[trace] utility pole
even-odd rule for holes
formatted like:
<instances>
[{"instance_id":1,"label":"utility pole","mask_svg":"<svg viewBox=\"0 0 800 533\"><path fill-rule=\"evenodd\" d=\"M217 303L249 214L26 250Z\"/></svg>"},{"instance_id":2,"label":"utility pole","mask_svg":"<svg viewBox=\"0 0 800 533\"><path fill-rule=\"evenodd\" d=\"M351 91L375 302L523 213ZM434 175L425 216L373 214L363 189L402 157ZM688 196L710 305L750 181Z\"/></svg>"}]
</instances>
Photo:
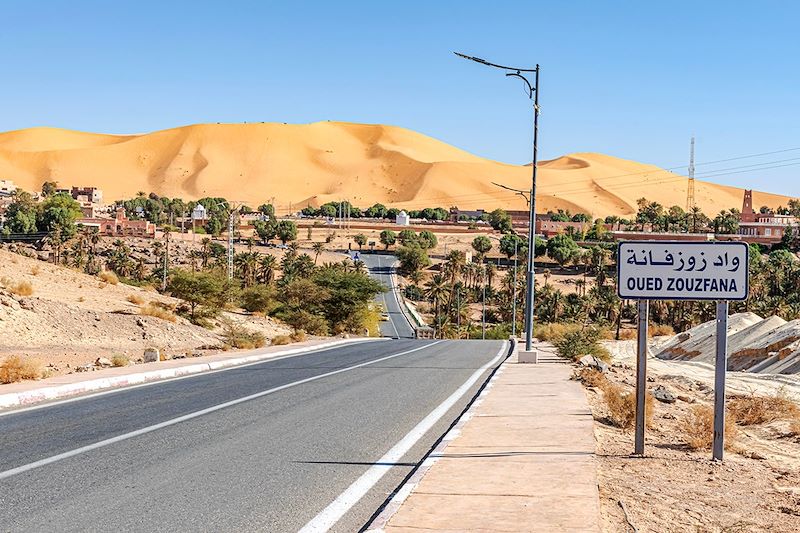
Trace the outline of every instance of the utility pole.
<instances>
[{"instance_id":1,"label":"utility pole","mask_svg":"<svg viewBox=\"0 0 800 533\"><path fill-rule=\"evenodd\" d=\"M687 201L687 213L690 213L696 204L695 195L695 138L692 136L690 146L690 160L688 170Z\"/></svg>"},{"instance_id":2,"label":"utility pole","mask_svg":"<svg viewBox=\"0 0 800 533\"><path fill-rule=\"evenodd\" d=\"M169 238L170 232L165 230L165 248L163 269L162 276L162 291L166 291L167 281L167 276L169 261Z\"/></svg>"},{"instance_id":3,"label":"utility pole","mask_svg":"<svg viewBox=\"0 0 800 533\"><path fill-rule=\"evenodd\" d=\"M229 215L228 226L228 238L227 261L228 280L233 280L234 254L234 222L236 210L232 208Z\"/></svg>"},{"instance_id":4,"label":"utility pole","mask_svg":"<svg viewBox=\"0 0 800 533\"><path fill-rule=\"evenodd\" d=\"M491 63L481 58L470 56L455 52L457 56L488 66L505 71L505 76L520 78L525 83L529 100L533 101L534 118L533 123L533 151L531 188L529 192L529 240L527 264L527 280L525 314L525 352L532 352L534 301L534 262L536 215L535 209L536 203L536 188L538 164L538 121L540 112L539 101L539 85L540 65L536 65L535 69L527 69L512 67ZM522 73L534 73L534 80L533 85ZM534 353L533 360L537 360Z\"/></svg>"}]
</instances>

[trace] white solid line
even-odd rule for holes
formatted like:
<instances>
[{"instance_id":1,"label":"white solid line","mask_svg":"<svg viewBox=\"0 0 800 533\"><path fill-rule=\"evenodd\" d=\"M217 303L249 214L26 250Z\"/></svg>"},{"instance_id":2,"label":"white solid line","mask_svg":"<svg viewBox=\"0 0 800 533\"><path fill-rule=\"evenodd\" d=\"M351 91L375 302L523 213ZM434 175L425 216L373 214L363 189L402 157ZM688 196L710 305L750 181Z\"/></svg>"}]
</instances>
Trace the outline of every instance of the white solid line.
<instances>
[{"instance_id":1,"label":"white solid line","mask_svg":"<svg viewBox=\"0 0 800 533\"><path fill-rule=\"evenodd\" d=\"M40 460L8 470L0 472L0 480L44 466L65 459L119 442L139 436L211 413L229 407L303 384L405 355L437 345L440 341L429 344L388 356L300 380L220 404L130 432Z\"/></svg>"},{"instance_id":2,"label":"white solid line","mask_svg":"<svg viewBox=\"0 0 800 533\"><path fill-rule=\"evenodd\" d=\"M395 324L394 325L394 320L390 313L389 317L389 321L395 333L395 337L399 337L399 333ZM389 313L388 307L388 303L386 300L386 296L384 291L381 295L384 303L384 307L387 314ZM391 277L389 283L389 287L390 291L394 292L394 286L393 288ZM381 260L380 255L377 256L378 262L378 268L381 269Z\"/></svg>"},{"instance_id":3,"label":"white solid line","mask_svg":"<svg viewBox=\"0 0 800 533\"><path fill-rule=\"evenodd\" d=\"M504 342L496 357L481 367L466 380L459 388L432 411L382 457L331 503L301 529L299 533L317 533L326 532L338 522L363 496L367 494L392 467L392 463L399 462L410 449L436 424L485 372L503 357L503 353L506 349L506 342Z\"/></svg>"},{"instance_id":4,"label":"white solid line","mask_svg":"<svg viewBox=\"0 0 800 533\"><path fill-rule=\"evenodd\" d=\"M0 411L0 417L17 414L98 397L150 386L164 384L180 380L200 377L231 370L244 368L255 365L262 364L305 355L313 354L346 347L364 342L373 342L385 339L371 338L362 340L355 339L345 342L337 342L332 345L324 345L296 348L285 351L276 352L274 356L270 357L266 353L264 358L250 363L236 364L216 369L197 372L171 378L157 379L143 383L121 386L90 394L79 394L74 397L55 401L46 401L40 404L22 408L5 410ZM207 365L221 361L215 361L211 363L195 363L199 365Z\"/></svg>"}]
</instances>

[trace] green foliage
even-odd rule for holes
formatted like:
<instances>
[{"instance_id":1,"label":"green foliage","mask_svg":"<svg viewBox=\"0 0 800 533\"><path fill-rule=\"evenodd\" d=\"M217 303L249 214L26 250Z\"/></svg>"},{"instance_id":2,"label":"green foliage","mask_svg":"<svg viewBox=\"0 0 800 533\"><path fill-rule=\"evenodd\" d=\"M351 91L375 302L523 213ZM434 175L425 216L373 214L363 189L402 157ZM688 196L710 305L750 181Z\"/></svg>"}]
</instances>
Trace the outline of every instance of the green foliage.
<instances>
[{"instance_id":1,"label":"green foliage","mask_svg":"<svg viewBox=\"0 0 800 533\"><path fill-rule=\"evenodd\" d=\"M360 250L364 248L363 247L367 242L367 237L363 234L356 234L353 238L354 242L358 245Z\"/></svg>"},{"instance_id":2,"label":"green foliage","mask_svg":"<svg viewBox=\"0 0 800 533\"><path fill-rule=\"evenodd\" d=\"M82 214L79 204L70 195L66 194L60 193L48 197L42 204L41 209L42 217L40 225L40 230L51 232L55 231L59 232L61 240L65 240L75 235L76 231L75 222Z\"/></svg>"},{"instance_id":3,"label":"green foliage","mask_svg":"<svg viewBox=\"0 0 800 533\"><path fill-rule=\"evenodd\" d=\"M417 236L417 241L419 245L423 248L428 249L432 249L436 247L438 243L437 238L433 232L426 230L422 230Z\"/></svg>"},{"instance_id":4,"label":"green foliage","mask_svg":"<svg viewBox=\"0 0 800 533\"><path fill-rule=\"evenodd\" d=\"M516 255L519 259L527 256L527 252L528 244L527 239L525 239L519 235L512 233L507 233L500 239L500 251L506 255L509 259L513 257L516 249Z\"/></svg>"},{"instance_id":5,"label":"green foliage","mask_svg":"<svg viewBox=\"0 0 800 533\"><path fill-rule=\"evenodd\" d=\"M505 210L498 208L491 212L488 216L488 221L492 228L503 233L508 233L512 231L512 221L510 215Z\"/></svg>"},{"instance_id":6,"label":"green foliage","mask_svg":"<svg viewBox=\"0 0 800 533\"><path fill-rule=\"evenodd\" d=\"M406 275L411 275L420 271L428 267L431 263L426 250L415 243L406 246L402 246L397 249L396 255L400 263L400 271Z\"/></svg>"},{"instance_id":7,"label":"green foliage","mask_svg":"<svg viewBox=\"0 0 800 533\"><path fill-rule=\"evenodd\" d=\"M606 361L610 361L610 353L598 343L602 333L602 331L596 328L588 327L584 328L569 330L560 337L555 340L554 344L560 356L575 361L586 355L592 355L598 358Z\"/></svg>"},{"instance_id":8,"label":"green foliage","mask_svg":"<svg viewBox=\"0 0 800 533\"><path fill-rule=\"evenodd\" d=\"M173 272L167 289L172 295L185 301L189 308L189 318L192 322L199 318L198 309L201 307L210 314L217 312L225 306L231 296L235 291L229 280L216 273L202 272L194 272L178 269Z\"/></svg>"},{"instance_id":9,"label":"green foliage","mask_svg":"<svg viewBox=\"0 0 800 533\"><path fill-rule=\"evenodd\" d=\"M10 233L33 233L37 231L37 222L39 218L39 207L30 194L23 191L17 191L12 202L8 207L5 214L6 219L4 228L8 229Z\"/></svg>"},{"instance_id":10,"label":"green foliage","mask_svg":"<svg viewBox=\"0 0 800 533\"><path fill-rule=\"evenodd\" d=\"M486 255L492 249L492 245L491 241L488 237L484 236L479 236L474 238L471 244L472 248L482 257Z\"/></svg>"},{"instance_id":11,"label":"green foliage","mask_svg":"<svg viewBox=\"0 0 800 533\"><path fill-rule=\"evenodd\" d=\"M58 183L55 181L45 181L42 185L41 189L41 193L43 197L48 197L56 194L56 190L58 189Z\"/></svg>"},{"instance_id":12,"label":"green foliage","mask_svg":"<svg viewBox=\"0 0 800 533\"><path fill-rule=\"evenodd\" d=\"M241 307L250 312L270 312L276 305L276 295L274 289L265 285L254 285L243 290L241 294Z\"/></svg>"},{"instance_id":13,"label":"green foliage","mask_svg":"<svg viewBox=\"0 0 800 533\"><path fill-rule=\"evenodd\" d=\"M292 221L288 220L282 220L277 223L275 230L275 234L278 239L284 244L289 241L297 240L297 228L296 224Z\"/></svg>"},{"instance_id":14,"label":"green foliage","mask_svg":"<svg viewBox=\"0 0 800 533\"><path fill-rule=\"evenodd\" d=\"M380 242L385 246L385 250L389 248L389 246L394 245L397 239L397 236L395 232L391 230L383 230L380 234Z\"/></svg>"},{"instance_id":15,"label":"green foliage","mask_svg":"<svg viewBox=\"0 0 800 533\"><path fill-rule=\"evenodd\" d=\"M410 245L416 242L417 236L413 230L405 229L400 231L398 238L399 242L404 246Z\"/></svg>"}]
</instances>

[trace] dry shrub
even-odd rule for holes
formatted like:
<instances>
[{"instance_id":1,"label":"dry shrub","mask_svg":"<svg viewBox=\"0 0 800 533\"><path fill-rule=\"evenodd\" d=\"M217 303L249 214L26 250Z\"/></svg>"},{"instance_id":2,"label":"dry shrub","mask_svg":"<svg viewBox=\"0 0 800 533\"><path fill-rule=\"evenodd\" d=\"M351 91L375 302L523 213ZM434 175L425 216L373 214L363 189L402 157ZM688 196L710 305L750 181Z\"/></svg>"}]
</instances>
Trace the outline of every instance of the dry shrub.
<instances>
[{"instance_id":1,"label":"dry shrub","mask_svg":"<svg viewBox=\"0 0 800 533\"><path fill-rule=\"evenodd\" d=\"M293 332L290 337L293 343L294 342L302 342L306 341L307 337L306 333L303 329L298 329Z\"/></svg>"},{"instance_id":2,"label":"dry shrub","mask_svg":"<svg viewBox=\"0 0 800 533\"><path fill-rule=\"evenodd\" d=\"M679 421L679 429L687 446L694 450L706 450L711 448L713 443L713 434L714 412L713 407L706 405L693 405L688 415ZM736 419L732 414L726 412L725 421L725 448L730 449L737 434Z\"/></svg>"},{"instance_id":3,"label":"dry shrub","mask_svg":"<svg viewBox=\"0 0 800 533\"><path fill-rule=\"evenodd\" d=\"M547 323L542 325L535 325L534 330L534 336L541 341L551 342L563 337L567 333L582 329L579 325L566 323Z\"/></svg>"},{"instance_id":4,"label":"dry shrub","mask_svg":"<svg viewBox=\"0 0 800 533\"><path fill-rule=\"evenodd\" d=\"M584 367L576 372L576 379L582 383L585 387L602 388L606 386L608 382L604 374L595 368Z\"/></svg>"},{"instance_id":5,"label":"dry shrub","mask_svg":"<svg viewBox=\"0 0 800 533\"><path fill-rule=\"evenodd\" d=\"M111 359L112 365L115 367L124 367L129 365L130 361L127 355L121 354L115 354Z\"/></svg>"},{"instance_id":6,"label":"dry shrub","mask_svg":"<svg viewBox=\"0 0 800 533\"><path fill-rule=\"evenodd\" d=\"M140 295L136 294L131 294L125 299L129 302L136 305L142 305L144 302L144 300Z\"/></svg>"},{"instance_id":7,"label":"dry shrub","mask_svg":"<svg viewBox=\"0 0 800 533\"><path fill-rule=\"evenodd\" d=\"M33 265L30 270L31 275L36 276L41 272L41 269L39 265Z\"/></svg>"},{"instance_id":8,"label":"dry shrub","mask_svg":"<svg viewBox=\"0 0 800 533\"><path fill-rule=\"evenodd\" d=\"M4 360L0 366L0 383L6 384L26 380L38 379L44 376L41 362L34 359L22 358L16 355L12 355Z\"/></svg>"},{"instance_id":9,"label":"dry shrub","mask_svg":"<svg viewBox=\"0 0 800 533\"><path fill-rule=\"evenodd\" d=\"M11 292L20 296L30 296L34 293L33 287L31 283L27 281L23 281L16 283L12 283L9 288Z\"/></svg>"},{"instance_id":10,"label":"dry shrub","mask_svg":"<svg viewBox=\"0 0 800 533\"><path fill-rule=\"evenodd\" d=\"M249 349L260 348L266 344L266 338L262 333L249 330L241 325L229 322L225 324L222 335L224 343L232 348L245 349Z\"/></svg>"},{"instance_id":11,"label":"dry shrub","mask_svg":"<svg viewBox=\"0 0 800 533\"><path fill-rule=\"evenodd\" d=\"M171 322L176 322L177 318L173 312L163 307L158 305L154 302L150 302L150 303L140 308L140 314L148 316L152 316L157 318Z\"/></svg>"},{"instance_id":12,"label":"dry shrub","mask_svg":"<svg viewBox=\"0 0 800 533\"><path fill-rule=\"evenodd\" d=\"M676 334L672 326L664 324L657 324L649 327L648 330L648 335L652 337L659 336L672 336ZM635 331L634 329L630 331Z\"/></svg>"},{"instance_id":13,"label":"dry shrub","mask_svg":"<svg viewBox=\"0 0 800 533\"><path fill-rule=\"evenodd\" d=\"M292 338L288 335L277 335L271 339L271 344L274 345L286 345L291 343L292 342Z\"/></svg>"},{"instance_id":14,"label":"dry shrub","mask_svg":"<svg viewBox=\"0 0 800 533\"><path fill-rule=\"evenodd\" d=\"M78 302L83 302L85 301L85 297L81 296L78 298Z\"/></svg>"},{"instance_id":15,"label":"dry shrub","mask_svg":"<svg viewBox=\"0 0 800 533\"><path fill-rule=\"evenodd\" d=\"M99 273L98 276L101 280L112 285L118 285L119 280L116 274L112 271L104 270Z\"/></svg>"},{"instance_id":16,"label":"dry shrub","mask_svg":"<svg viewBox=\"0 0 800 533\"><path fill-rule=\"evenodd\" d=\"M765 423L777 420L789 420L800 419L800 407L784 394L780 392L774 396L761 396L753 394L746 396L739 396L732 398L728 404L728 410L734 417L738 424L746 426Z\"/></svg>"},{"instance_id":17,"label":"dry shrub","mask_svg":"<svg viewBox=\"0 0 800 533\"><path fill-rule=\"evenodd\" d=\"M609 420L616 426L626 430L633 428L635 424L636 414L636 397L635 393L626 391L619 385L607 381L603 387L604 397L605 403L609 413ZM653 400L651 394L645 394L645 423L650 427L653 415Z\"/></svg>"},{"instance_id":18,"label":"dry shrub","mask_svg":"<svg viewBox=\"0 0 800 533\"><path fill-rule=\"evenodd\" d=\"M794 420L790 423L789 430L789 436L791 436L795 437L800 436L800 418Z\"/></svg>"}]
</instances>

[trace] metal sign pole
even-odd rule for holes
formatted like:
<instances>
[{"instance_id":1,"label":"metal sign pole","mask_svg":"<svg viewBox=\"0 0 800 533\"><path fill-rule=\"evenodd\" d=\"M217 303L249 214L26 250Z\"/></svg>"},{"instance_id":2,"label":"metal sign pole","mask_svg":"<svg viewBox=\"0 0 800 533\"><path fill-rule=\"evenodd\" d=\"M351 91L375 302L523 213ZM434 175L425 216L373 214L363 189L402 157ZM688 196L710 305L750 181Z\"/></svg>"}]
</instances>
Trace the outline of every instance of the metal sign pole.
<instances>
[{"instance_id":1,"label":"metal sign pole","mask_svg":"<svg viewBox=\"0 0 800 533\"><path fill-rule=\"evenodd\" d=\"M648 328L649 300L639 300L637 304L638 310L638 314L636 382L636 409L635 432L635 449L634 453L638 455L644 455L645 429L646 367Z\"/></svg>"},{"instance_id":2,"label":"metal sign pole","mask_svg":"<svg viewBox=\"0 0 800 533\"><path fill-rule=\"evenodd\" d=\"M728 314L728 301L718 301L716 309L716 349L715 372L714 407L713 455L713 459L722 461L724 453L725 402L725 394L727 363L727 336Z\"/></svg>"}]
</instances>

